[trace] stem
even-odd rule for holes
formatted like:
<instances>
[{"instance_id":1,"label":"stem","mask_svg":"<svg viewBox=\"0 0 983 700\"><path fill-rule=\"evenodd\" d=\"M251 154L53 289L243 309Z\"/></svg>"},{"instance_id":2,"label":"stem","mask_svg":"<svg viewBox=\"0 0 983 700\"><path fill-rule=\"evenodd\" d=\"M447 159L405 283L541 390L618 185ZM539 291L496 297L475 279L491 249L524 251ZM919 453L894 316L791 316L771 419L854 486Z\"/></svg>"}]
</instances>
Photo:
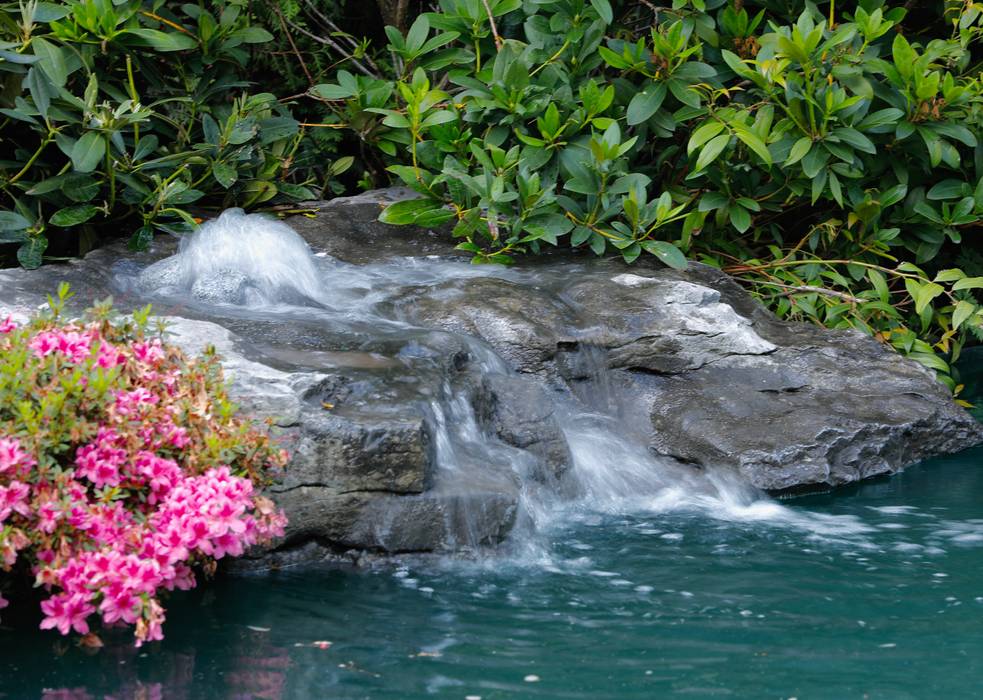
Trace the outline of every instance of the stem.
<instances>
[{"instance_id":1,"label":"stem","mask_svg":"<svg viewBox=\"0 0 983 700\"><path fill-rule=\"evenodd\" d=\"M563 44L558 51L553 54L549 59L530 73L530 77L534 76L543 69L559 58L562 54L570 45L569 38Z\"/></svg>"},{"instance_id":2,"label":"stem","mask_svg":"<svg viewBox=\"0 0 983 700\"><path fill-rule=\"evenodd\" d=\"M111 147L109 139L106 139L105 162L106 173L109 178L110 188L109 202L108 209L112 210L115 205L116 194L115 169L112 164Z\"/></svg>"},{"instance_id":3,"label":"stem","mask_svg":"<svg viewBox=\"0 0 983 700\"><path fill-rule=\"evenodd\" d=\"M53 140L53 134L49 132L48 136L44 139L36 151L26 163L21 170L17 173L8 181L8 185L13 184L16 182L27 173L44 150Z\"/></svg>"},{"instance_id":4,"label":"stem","mask_svg":"<svg viewBox=\"0 0 983 700\"><path fill-rule=\"evenodd\" d=\"M838 298L855 304L860 303L864 303L865 300L846 293L821 287L807 285L799 286L767 281L756 281L755 284L765 285L798 292L809 293L816 293L822 295Z\"/></svg>"},{"instance_id":5,"label":"stem","mask_svg":"<svg viewBox=\"0 0 983 700\"><path fill-rule=\"evenodd\" d=\"M501 50L503 43L502 39L498 32L492 11L487 0L482 0L487 15L489 20L491 29L497 50Z\"/></svg>"},{"instance_id":6,"label":"stem","mask_svg":"<svg viewBox=\"0 0 983 700\"><path fill-rule=\"evenodd\" d=\"M139 102L139 98L136 90L132 67L132 61L131 56L127 53L126 60L126 66L130 96L135 104ZM133 122L134 132L134 151L136 151L140 141L139 122Z\"/></svg>"}]
</instances>

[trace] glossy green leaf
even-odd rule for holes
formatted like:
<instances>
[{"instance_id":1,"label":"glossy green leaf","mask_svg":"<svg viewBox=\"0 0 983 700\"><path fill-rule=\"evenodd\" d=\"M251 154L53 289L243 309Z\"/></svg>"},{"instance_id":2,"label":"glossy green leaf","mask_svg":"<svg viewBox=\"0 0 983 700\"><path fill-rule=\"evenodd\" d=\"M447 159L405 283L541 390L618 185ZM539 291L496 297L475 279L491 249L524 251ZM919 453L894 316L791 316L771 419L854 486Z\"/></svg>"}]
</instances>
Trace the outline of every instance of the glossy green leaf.
<instances>
[{"instance_id":1,"label":"glossy green leaf","mask_svg":"<svg viewBox=\"0 0 983 700\"><path fill-rule=\"evenodd\" d=\"M78 225L87 221L93 217L100 210L95 205L81 204L61 209L54 213L49 219L49 223L58 227L66 228Z\"/></svg>"},{"instance_id":2,"label":"glossy green leaf","mask_svg":"<svg viewBox=\"0 0 983 700\"><path fill-rule=\"evenodd\" d=\"M88 131L75 143L71 153L71 159L75 170L80 173L87 173L93 171L103 158L105 154L105 142L100 132Z\"/></svg>"},{"instance_id":3,"label":"glossy green leaf","mask_svg":"<svg viewBox=\"0 0 983 700\"><path fill-rule=\"evenodd\" d=\"M688 263L685 257L678 247L668 242L647 240L641 243L642 247L649 253L655 256L665 264L673 269L684 270L688 268Z\"/></svg>"}]
</instances>

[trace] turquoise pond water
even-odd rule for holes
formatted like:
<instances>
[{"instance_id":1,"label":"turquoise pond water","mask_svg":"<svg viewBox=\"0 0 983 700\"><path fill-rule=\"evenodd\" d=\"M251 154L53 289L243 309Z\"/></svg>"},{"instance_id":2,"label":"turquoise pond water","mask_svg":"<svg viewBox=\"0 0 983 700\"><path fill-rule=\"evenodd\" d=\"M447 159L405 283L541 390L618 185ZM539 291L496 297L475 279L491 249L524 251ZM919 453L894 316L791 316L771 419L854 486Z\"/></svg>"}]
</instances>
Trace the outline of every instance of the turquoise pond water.
<instances>
[{"instance_id":1,"label":"turquoise pond water","mask_svg":"<svg viewBox=\"0 0 983 700\"><path fill-rule=\"evenodd\" d=\"M823 495L758 506L717 516L705 511L658 514L639 509L619 513L567 512L525 553L477 562L419 560L368 570L292 570L270 575L226 578L170 600L165 642L136 651L123 636L108 638L106 648L92 654L33 629L38 620L6 615L0 633L0 698L100 699L107 698L596 698L723 697L746 698L983 698L983 448L913 467L899 475Z\"/></svg>"}]
</instances>

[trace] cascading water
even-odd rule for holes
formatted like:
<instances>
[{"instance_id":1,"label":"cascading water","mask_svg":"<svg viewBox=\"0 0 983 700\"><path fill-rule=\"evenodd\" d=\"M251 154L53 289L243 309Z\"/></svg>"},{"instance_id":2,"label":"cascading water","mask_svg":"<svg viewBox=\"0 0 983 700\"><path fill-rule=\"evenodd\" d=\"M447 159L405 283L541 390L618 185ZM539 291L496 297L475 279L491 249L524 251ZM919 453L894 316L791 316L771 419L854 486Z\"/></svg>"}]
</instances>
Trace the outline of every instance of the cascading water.
<instances>
[{"instance_id":1,"label":"cascading water","mask_svg":"<svg viewBox=\"0 0 983 700\"><path fill-rule=\"evenodd\" d=\"M572 514L697 511L710 518L735 521L769 522L830 535L860 533L859 524L834 518L816 518L785 508L728 472L704 472L660 459L647 448L644 432L632 430L631 407L621 401L609 379L602 352L585 344L574 359L589 378L568 396L553 391L557 417L572 457L572 467L564 477L566 484L546 486L529 478L536 462L529 453L505 444L480 426L471 403L473 387L455 387L445 380L434 396L419 398L434 437L438 487L453 491L458 506L445 517L464 521L454 528L463 541L447 541L448 549L473 548L483 544L472 525L484 516L480 490L494 479L487 466L507 464L519 495L519 510L511 538L512 552L540 560L544 553L538 533L546 532ZM456 279L487 275L519 280L525 274L492 266L479 267L437 259L397 258L360 267L311 251L306 242L286 224L233 208L205 225L182 244L178 255L163 262L171 267L169 284L157 284L156 293L186 295L205 283L222 288L230 277L248 293L233 297L237 315L274 315L286 324L292 313L333 333L405 339L399 356L416 354L418 336L429 331L401 318L388 303L394 287L427 288ZM469 356L469 369L480 377L511 374L508 363L485 343L467 335L450 333Z\"/></svg>"}]
</instances>

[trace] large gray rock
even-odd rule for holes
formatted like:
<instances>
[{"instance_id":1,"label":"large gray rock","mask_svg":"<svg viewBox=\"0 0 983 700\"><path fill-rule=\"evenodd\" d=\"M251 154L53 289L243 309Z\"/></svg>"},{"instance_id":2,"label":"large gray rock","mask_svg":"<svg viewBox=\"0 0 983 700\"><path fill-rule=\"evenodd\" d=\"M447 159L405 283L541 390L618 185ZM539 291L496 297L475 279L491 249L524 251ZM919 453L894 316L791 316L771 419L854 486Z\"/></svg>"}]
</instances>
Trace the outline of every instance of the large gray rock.
<instances>
[{"instance_id":1,"label":"large gray rock","mask_svg":"<svg viewBox=\"0 0 983 700\"><path fill-rule=\"evenodd\" d=\"M509 534L528 490L564 490L576 472L563 421L571 410L615 417L618 426L679 469L730 470L758 488L780 492L825 488L898 470L911 463L983 442L983 431L930 372L860 334L779 321L721 272L697 264L681 273L644 262L631 266L569 254L522 260L513 270L469 266L445 233L381 225L377 216L385 204L411 195L405 190L390 190L311 204L320 214L287 220L320 257L328 289L317 304L299 302L260 312L236 305L249 300L251 281L235 269L188 284L173 257L177 242L162 238L145 254L115 244L67 265L34 271L0 270L0 305L27 313L41 305L62 279L76 290L73 311L112 293L123 309L153 301L170 323L171 338L192 353L214 345L223 357L234 398L252 414L273 421L277 435L293 453L292 465L270 492L291 518L277 561L292 561L323 550L438 551L495 544Z\"/></svg>"},{"instance_id":2,"label":"large gray rock","mask_svg":"<svg viewBox=\"0 0 983 700\"><path fill-rule=\"evenodd\" d=\"M557 407L556 397L540 384L514 375L494 374L484 377L474 399L479 420L486 429L507 444L530 453L537 458L537 468L531 476L541 482L548 483L558 482L572 466L573 457L556 415Z\"/></svg>"}]
</instances>

